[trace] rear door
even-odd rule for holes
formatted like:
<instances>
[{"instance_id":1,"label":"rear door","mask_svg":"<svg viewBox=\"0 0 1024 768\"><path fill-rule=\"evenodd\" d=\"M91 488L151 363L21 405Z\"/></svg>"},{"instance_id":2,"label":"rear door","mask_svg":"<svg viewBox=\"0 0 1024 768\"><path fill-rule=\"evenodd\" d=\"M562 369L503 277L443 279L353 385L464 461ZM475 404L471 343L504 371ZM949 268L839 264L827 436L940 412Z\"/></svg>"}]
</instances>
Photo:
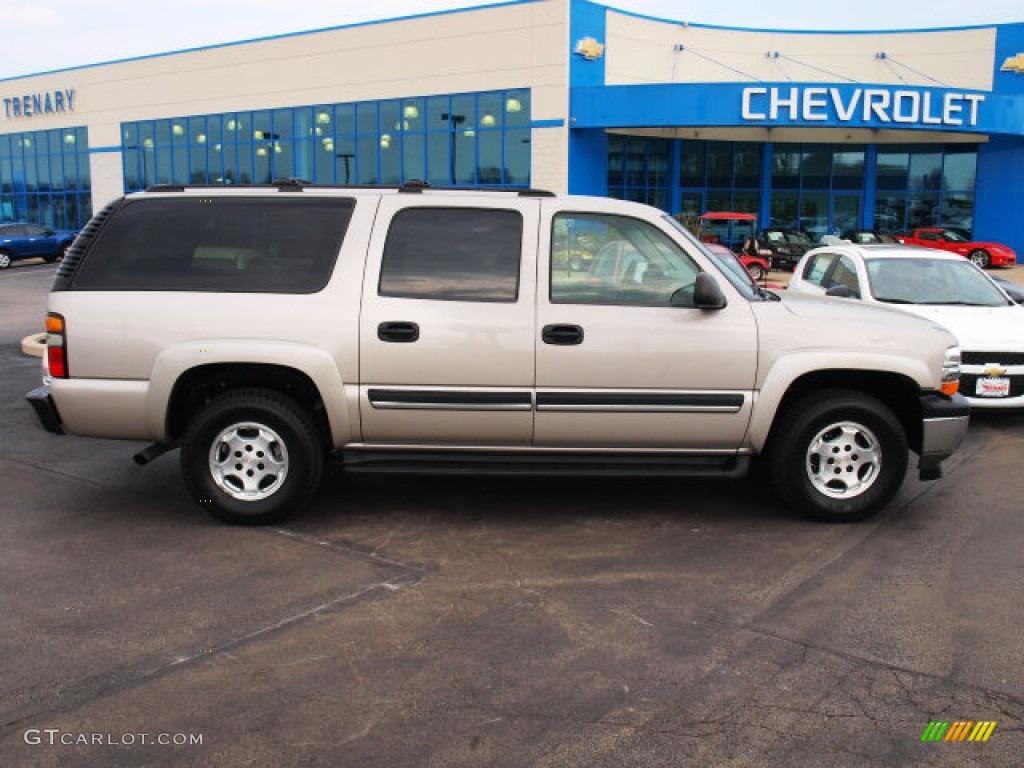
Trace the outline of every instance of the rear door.
<instances>
[{"instance_id":1,"label":"rear door","mask_svg":"<svg viewBox=\"0 0 1024 768\"><path fill-rule=\"evenodd\" d=\"M528 446L532 438L535 328L536 249L539 208L538 200L499 193L492 195L425 194L417 196L402 194L382 198L374 232L365 271L360 326L360 410L364 443L376 445Z\"/></svg>"}]
</instances>

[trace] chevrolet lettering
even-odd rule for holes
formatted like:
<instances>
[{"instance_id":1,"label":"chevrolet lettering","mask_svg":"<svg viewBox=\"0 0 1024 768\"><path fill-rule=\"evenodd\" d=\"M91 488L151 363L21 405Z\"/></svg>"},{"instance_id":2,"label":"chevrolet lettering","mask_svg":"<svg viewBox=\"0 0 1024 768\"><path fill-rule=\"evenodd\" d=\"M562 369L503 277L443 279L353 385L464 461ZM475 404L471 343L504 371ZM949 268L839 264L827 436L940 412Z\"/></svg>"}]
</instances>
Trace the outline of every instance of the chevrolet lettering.
<instances>
[{"instance_id":1,"label":"chevrolet lettering","mask_svg":"<svg viewBox=\"0 0 1024 768\"><path fill-rule=\"evenodd\" d=\"M742 93L742 119L752 122L837 122L845 124L909 124L926 126L971 127L978 125L979 109L986 96L977 93L905 89L814 87L746 87Z\"/></svg>"}]
</instances>

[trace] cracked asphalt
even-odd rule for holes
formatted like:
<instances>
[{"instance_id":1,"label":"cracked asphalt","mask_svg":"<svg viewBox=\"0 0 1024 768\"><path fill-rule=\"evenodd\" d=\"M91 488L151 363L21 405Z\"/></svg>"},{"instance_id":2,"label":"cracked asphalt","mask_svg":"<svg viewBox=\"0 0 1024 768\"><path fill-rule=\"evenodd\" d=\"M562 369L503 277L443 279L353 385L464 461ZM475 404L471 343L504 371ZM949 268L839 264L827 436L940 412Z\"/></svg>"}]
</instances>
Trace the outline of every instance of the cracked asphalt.
<instances>
[{"instance_id":1,"label":"cracked asphalt","mask_svg":"<svg viewBox=\"0 0 1024 768\"><path fill-rule=\"evenodd\" d=\"M328 476L314 505L281 528L247 529L219 525L186 499L174 452L141 469L129 461L135 444L50 436L37 428L22 395L39 382L39 360L20 355L19 339L40 328L53 267L24 263L0 274L0 764L4 766L551 766L829 766L1014 766L1024 754L1024 642L1021 638L1024 416L975 416L965 444L938 483L907 481L894 505L872 521L843 527L808 523L782 509L756 481L408 478ZM986 743L920 741L932 720L997 722ZM198 737L202 743L160 744L156 738Z\"/></svg>"}]
</instances>

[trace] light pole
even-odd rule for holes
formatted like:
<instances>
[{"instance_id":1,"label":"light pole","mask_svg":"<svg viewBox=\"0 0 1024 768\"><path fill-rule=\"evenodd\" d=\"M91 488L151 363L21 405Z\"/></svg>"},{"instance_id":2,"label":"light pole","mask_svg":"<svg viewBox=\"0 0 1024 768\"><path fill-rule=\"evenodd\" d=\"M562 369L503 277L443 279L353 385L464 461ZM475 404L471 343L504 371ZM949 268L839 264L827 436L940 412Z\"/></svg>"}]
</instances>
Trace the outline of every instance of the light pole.
<instances>
[{"instance_id":1,"label":"light pole","mask_svg":"<svg viewBox=\"0 0 1024 768\"><path fill-rule=\"evenodd\" d=\"M466 121L466 116L459 114L441 113L441 119L448 120L449 124L450 142L450 176L452 185L456 186L456 134L458 127Z\"/></svg>"}]
</instances>

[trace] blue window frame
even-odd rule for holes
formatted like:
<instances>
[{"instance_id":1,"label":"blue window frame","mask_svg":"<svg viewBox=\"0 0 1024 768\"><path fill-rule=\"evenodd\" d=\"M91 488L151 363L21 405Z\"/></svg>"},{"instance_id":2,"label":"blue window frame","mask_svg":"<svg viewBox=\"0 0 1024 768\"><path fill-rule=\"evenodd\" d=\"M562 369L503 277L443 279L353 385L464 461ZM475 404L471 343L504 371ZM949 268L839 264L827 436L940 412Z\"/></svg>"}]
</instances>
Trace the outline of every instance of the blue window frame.
<instances>
[{"instance_id":1,"label":"blue window frame","mask_svg":"<svg viewBox=\"0 0 1024 768\"><path fill-rule=\"evenodd\" d=\"M892 145L878 148L876 164L876 187L872 225L879 229L897 231L929 226L962 227L970 233L973 229L977 159L977 148L972 145Z\"/></svg>"},{"instance_id":2,"label":"blue window frame","mask_svg":"<svg viewBox=\"0 0 1024 768\"><path fill-rule=\"evenodd\" d=\"M83 126L0 135L0 221L25 221L56 229L80 229L92 215L91 182L87 130Z\"/></svg>"},{"instance_id":3,"label":"blue window frame","mask_svg":"<svg viewBox=\"0 0 1024 768\"><path fill-rule=\"evenodd\" d=\"M279 178L296 177L323 184L372 184L397 185L412 179L424 179L437 186L530 186L530 92L525 89L495 91L308 106L129 122L121 124L124 185L126 192L141 190L154 184L265 184Z\"/></svg>"}]
</instances>

